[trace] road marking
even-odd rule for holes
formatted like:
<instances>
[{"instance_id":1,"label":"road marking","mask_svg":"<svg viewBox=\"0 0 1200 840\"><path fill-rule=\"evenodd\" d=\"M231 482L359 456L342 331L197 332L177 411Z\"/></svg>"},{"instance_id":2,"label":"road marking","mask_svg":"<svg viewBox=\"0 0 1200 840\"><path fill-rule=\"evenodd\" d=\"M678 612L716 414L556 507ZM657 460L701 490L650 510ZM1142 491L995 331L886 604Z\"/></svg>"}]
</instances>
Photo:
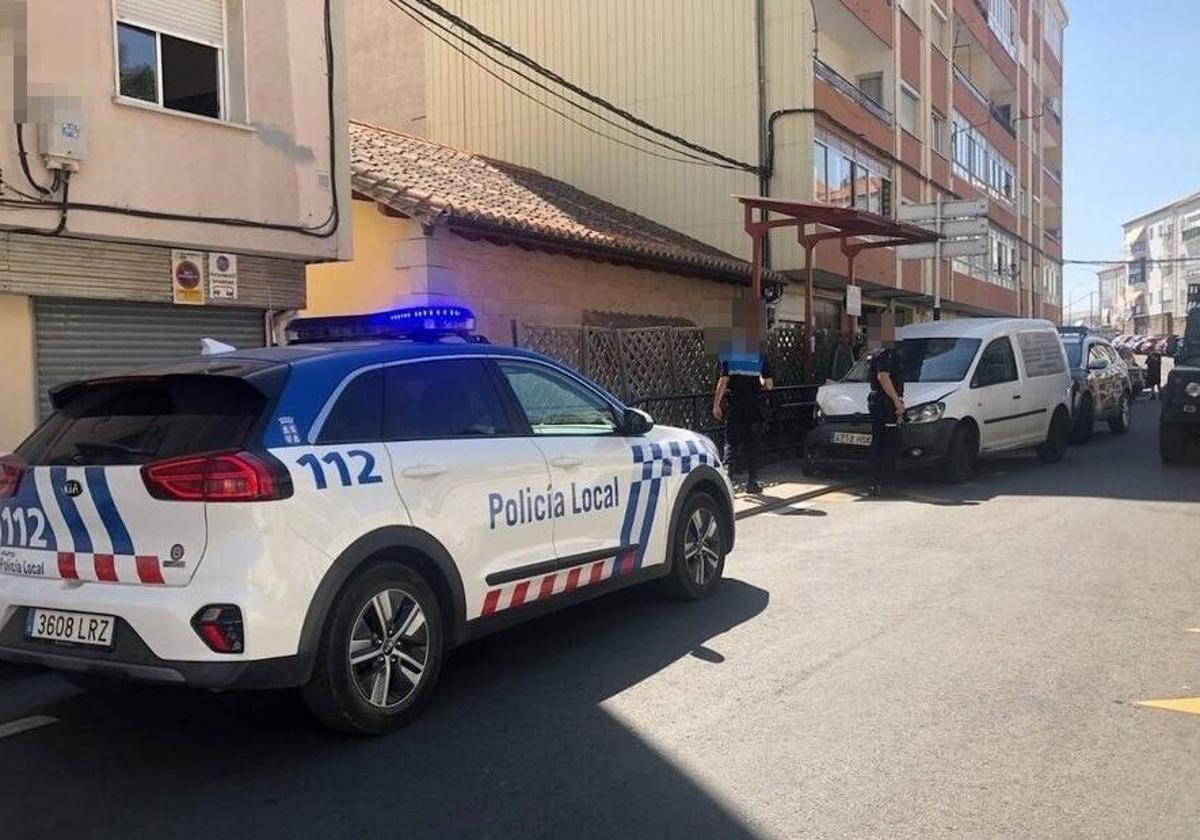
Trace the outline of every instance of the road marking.
<instances>
[{"instance_id":1,"label":"road marking","mask_svg":"<svg viewBox=\"0 0 1200 840\"><path fill-rule=\"evenodd\" d=\"M1136 705L1146 707L1193 714L1200 715L1200 697L1195 698L1181 698L1161 700L1138 701Z\"/></svg>"},{"instance_id":2,"label":"road marking","mask_svg":"<svg viewBox=\"0 0 1200 840\"><path fill-rule=\"evenodd\" d=\"M1200 628L1190 628L1185 632L1200 634Z\"/></svg>"},{"instance_id":3,"label":"road marking","mask_svg":"<svg viewBox=\"0 0 1200 840\"><path fill-rule=\"evenodd\" d=\"M4 724L0 725L0 739L18 734L58 722L57 718L42 715L38 715L24 718Z\"/></svg>"}]
</instances>

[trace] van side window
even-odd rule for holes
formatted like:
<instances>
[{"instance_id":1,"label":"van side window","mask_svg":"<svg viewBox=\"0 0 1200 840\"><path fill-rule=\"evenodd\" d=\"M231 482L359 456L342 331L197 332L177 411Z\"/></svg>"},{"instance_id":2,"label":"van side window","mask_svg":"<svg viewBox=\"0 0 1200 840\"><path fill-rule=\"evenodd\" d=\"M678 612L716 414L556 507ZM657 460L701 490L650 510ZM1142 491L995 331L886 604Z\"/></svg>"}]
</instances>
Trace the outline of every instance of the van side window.
<instances>
[{"instance_id":1,"label":"van side window","mask_svg":"<svg viewBox=\"0 0 1200 840\"><path fill-rule=\"evenodd\" d=\"M1045 331L1027 331L1017 334L1017 342L1022 356L1027 377L1032 378L1065 373L1066 369L1061 340L1056 334Z\"/></svg>"},{"instance_id":2,"label":"van side window","mask_svg":"<svg viewBox=\"0 0 1200 840\"><path fill-rule=\"evenodd\" d=\"M1016 361L1011 342L1006 336L994 340L987 345L982 354L971 383L971 388L980 388L1018 380L1018 375Z\"/></svg>"}]
</instances>

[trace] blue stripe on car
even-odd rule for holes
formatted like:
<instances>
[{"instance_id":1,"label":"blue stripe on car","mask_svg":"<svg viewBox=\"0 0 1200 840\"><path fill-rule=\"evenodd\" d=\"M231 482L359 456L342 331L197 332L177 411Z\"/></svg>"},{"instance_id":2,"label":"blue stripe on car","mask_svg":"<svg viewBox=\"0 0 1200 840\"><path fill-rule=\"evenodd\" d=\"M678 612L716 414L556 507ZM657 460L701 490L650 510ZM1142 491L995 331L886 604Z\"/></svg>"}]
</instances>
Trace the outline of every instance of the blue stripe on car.
<instances>
[{"instance_id":1,"label":"blue stripe on car","mask_svg":"<svg viewBox=\"0 0 1200 840\"><path fill-rule=\"evenodd\" d=\"M104 468L93 466L85 468L86 483L110 538L114 554L127 556L135 553L129 532L118 511L110 490Z\"/></svg>"},{"instance_id":2,"label":"blue stripe on car","mask_svg":"<svg viewBox=\"0 0 1200 840\"><path fill-rule=\"evenodd\" d=\"M66 467L50 467L50 478L54 494L61 512L71 534L74 545L73 551L79 553L92 553L93 549L91 538L73 499L67 494L65 486L66 480Z\"/></svg>"}]
</instances>

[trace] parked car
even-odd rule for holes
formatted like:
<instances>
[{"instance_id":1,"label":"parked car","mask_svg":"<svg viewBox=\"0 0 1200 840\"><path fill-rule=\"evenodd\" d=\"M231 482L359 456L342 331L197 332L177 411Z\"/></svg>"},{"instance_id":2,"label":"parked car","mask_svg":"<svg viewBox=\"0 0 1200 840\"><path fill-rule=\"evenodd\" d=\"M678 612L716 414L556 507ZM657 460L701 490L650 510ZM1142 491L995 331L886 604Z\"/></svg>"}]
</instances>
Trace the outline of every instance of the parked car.
<instances>
[{"instance_id":1,"label":"parked car","mask_svg":"<svg viewBox=\"0 0 1200 840\"><path fill-rule=\"evenodd\" d=\"M1113 433L1127 433L1131 424L1131 406L1134 394L1130 374L1124 361L1108 341L1081 328L1061 328L1063 343L1070 366L1072 380L1071 401L1073 418L1072 441L1078 444L1088 443L1096 421L1107 422Z\"/></svg>"},{"instance_id":2,"label":"parked car","mask_svg":"<svg viewBox=\"0 0 1200 840\"><path fill-rule=\"evenodd\" d=\"M901 467L934 466L947 481L960 482L972 474L977 457L1035 446L1041 460L1050 464L1061 460L1069 443L1071 380L1063 347L1052 323L1034 319L961 319L909 325L897 331L897 347L904 383L906 411L901 432ZM872 437L868 405L870 389L868 364L860 361L842 382L828 384L818 389L819 424L805 439L805 470L814 471L829 465L861 464L868 459Z\"/></svg>"},{"instance_id":3,"label":"parked car","mask_svg":"<svg viewBox=\"0 0 1200 840\"><path fill-rule=\"evenodd\" d=\"M1132 351L1125 346L1114 344L1114 348L1126 366L1130 378L1131 390L1134 400L1146 387L1146 368L1138 362Z\"/></svg>"},{"instance_id":4,"label":"parked car","mask_svg":"<svg viewBox=\"0 0 1200 840\"><path fill-rule=\"evenodd\" d=\"M1168 376L1163 392L1163 403L1160 419L1159 435L1160 455L1163 463L1177 463L1186 457L1189 446L1200 438L1200 308L1193 308L1189 314L1186 331L1175 356L1175 364Z\"/></svg>"}]
</instances>

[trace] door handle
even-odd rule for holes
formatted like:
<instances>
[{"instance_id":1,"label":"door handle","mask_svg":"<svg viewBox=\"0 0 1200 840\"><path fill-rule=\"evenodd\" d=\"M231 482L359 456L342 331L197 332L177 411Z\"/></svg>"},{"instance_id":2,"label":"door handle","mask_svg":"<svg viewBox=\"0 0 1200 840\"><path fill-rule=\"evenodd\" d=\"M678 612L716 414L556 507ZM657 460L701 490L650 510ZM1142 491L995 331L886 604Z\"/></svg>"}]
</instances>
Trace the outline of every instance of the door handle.
<instances>
[{"instance_id":1,"label":"door handle","mask_svg":"<svg viewBox=\"0 0 1200 840\"><path fill-rule=\"evenodd\" d=\"M1022 395L1018 394L1012 396L1013 401L1014 400L1018 400L1022 399Z\"/></svg>"},{"instance_id":2,"label":"door handle","mask_svg":"<svg viewBox=\"0 0 1200 840\"><path fill-rule=\"evenodd\" d=\"M410 478L427 478L439 476L447 471L445 465L437 463L420 463L403 468L401 471L402 476Z\"/></svg>"},{"instance_id":3,"label":"door handle","mask_svg":"<svg viewBox=\"0 0 1200 840\"><path fill-rule=\"evenodd\" d=\"M551 465L557 468L566 469L571 469L579 467L583 464L583 459L575 456L558 456L550 460Z\"/></svg>"}]
</instances>

